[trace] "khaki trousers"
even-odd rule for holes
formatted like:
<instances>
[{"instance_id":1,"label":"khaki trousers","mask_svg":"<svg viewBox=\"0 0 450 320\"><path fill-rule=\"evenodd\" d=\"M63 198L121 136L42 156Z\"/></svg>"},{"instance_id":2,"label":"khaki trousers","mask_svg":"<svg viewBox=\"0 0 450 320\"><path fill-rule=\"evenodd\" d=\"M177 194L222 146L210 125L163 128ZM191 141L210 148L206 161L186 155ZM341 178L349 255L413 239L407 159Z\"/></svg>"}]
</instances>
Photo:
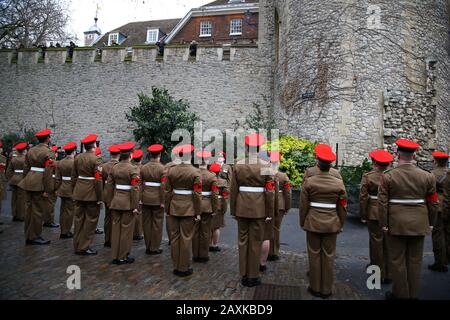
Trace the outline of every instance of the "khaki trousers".
<instances>
[{"instance_id":1,"label":"khaki trousers","mask_svg":"<svg viewBox=\"0 0 450 320\"><path fill-rule=\"evenodd\" d=\"M238 235L239 257L239 263L240 275L241 277L246 276L249 278L259 278L259 270L261 254L261 249L264 236L265 222L265 218L259 218L255 219L249 218L243 218L237 217L238 225Z\"/></svg>"},{"instance_id":2,"label":"khaki trousers","mask_svg":"<svg viewBox=\"0 0 450 320\"><path fill-rule=\"evenodd\" d=\"M47 196L46 207L44 217L44 223L54 223L54 213L55 205L57 198L57 197L55 193L49 193L48 198Z\"/></svg>"},{"instance_id":3,"label":"khaki trousers","mask_svg":"<svg viewBox=\"0 0 450 320\"><path fill-rule=\"evenodd\" d=\"M111 243L112 217L111 211L105 202L105 208L104 225L105 243L107 242Z\"/></svg>"},{"instance_id":4,"label":"khaki trousers","mask_svg":"<svg viewBox=\"0 0 450 320\"><path fill-rule=\"evenodd\" d=\"M71 231L74 219L74 212L75 204L72 198L65 197L61 197L60 212L60 220L61 234L67 234Z\"/></svg>"},{"instance_id":5,"label":"khaki trousers","mask_svg":"<svg viewBox=\"0 0 450 320\"><path fill-rule=\"evenodd\" d=\"M277 216L274 217L273 228L273 236L271 240L270 241L270 246L269 255L274 255L278 256L279 255L280 243L280 233L282 221L284 217L284 215L283 211L280 211Z\"/></svg>"},{"instance_id":6,"label":"khaki trousers","mask_svg":"<svg viewBox=\"0 0 450 320\"><path fill-rule=\"evenodd\" d=\"M389 264L390 259L389 258L388 240L387 237L381 229L377 220L368 220L367 223L369 234L369 246L370 264L376 265L380 267L382 279L391 279L391 274Z\"/></svg>"},{"instance_id":7,"label":"khaki trousers","mask_svg":"<svg viewBox=\"0 0 450 320\"><path fill-rule=\"evenodd\" d=\"M17 219L24 220L25 216L26 208L26 191L17 186L11 186L12 190L11 206L12 212L12 216Z\"/></svg>"},{"instance_id":8,"label":"khaki trousers","mask_svg":"<svg viewBox=\"0 0 450 320\"><path fill-rule=\"evenodd\" d=\"M439 266L443 266L447 265L448 258L447 255L447 250L446 239L445 228L442 217L442 213L439 211L432 233L432 239L433 249L435 264Z\"/></svg>"},{"instance_id":9,"label":"khaki trousers","mask_svg":"<svg viewBox=\"0 0 450 320\"><path fill-rule=\"evenodd\" d=\"M133 239L133 232L136 219L135 215L133 214L132 210L123 211L119 210L111 210L112 220L111 238L112 260L117 259L122 260L127 258L131 251Z\"/></svg>"},{"instance_id":10,"label":"khaki trousers","mask_svg":"<svg viewBox=\"0 0 450 320\"><path fill-rule=\"evenodd\" d=\"M159 206L152 206L142 205L142 215L143 229L146 248L151 251L155 251L159 249L162 239L163 228L164 218L164 209Z\"/></svg>"},{"instance_id":11,"label":"khaki trousers","mask_svg":"<svg viewBox=\"0 0 450 320\"><path fill-rule=\"evenodd\" d=\"M402 236L390 235L388 244L390 249L392 273L392 292L395 298L405 299L418 298L420 288L424 241L424 236Z\"/></svg>"},{"instance_id":12,"label":"khaki trousers","mask_svg":"<svg viewBox=\"0 0 450 320\"><path fill-rule=\"evenodd\" d=\"M311 290L327 295L332 293L334 278L335 258L337 233L319 233L307 231L307 244L309 263L309 279Z\"/></svg>"},{"instance_id":13,"label":"khaki trousers","mask_svg":"<svg viewBox=\"0 0 450 320\"><path fill-rule=\"evenodd\" d=\"M75 251L78 252L87 250L91 244L93 240L99 217L99 205L94 201L75 201L74 220L74 225L75 225L73 242Z\"/></svg>"},{"instance_id":14,"label":"khaki trousers","mask_svg":"<svg viewBox=\"0 0 450 320\"><path fill-rule=\"evenodd\" d=\"M48 202L47 198L43 197L43 192L37 192L27 191L26 193L27 199L25 221L24 226L25 236L26 240L34 240L38 239L41 235L42 231L42 218L44 214Z\"/></svg>"},{"instance_id":15,"label":"khaki trousers","mask_svg":"<svg viewBox=\"0 0 450 320\"><path fill-rule=\"evenodd\" d=\"M171 238L170 232L171 228L170 230L170 222L169 215L166 214L165 227L166 225L166 232L168 237L169 243Z\"/></svg>"},{"instance_id":16,"label":"khaki trousers","mask_svg":"<svg viewBox=\"0 0 450 320\"><path fill-rule=\"evenodd\" d=\"M193 257L198 258L207 258L209 253L209 247L211 240L211 234L212 218L213 218L211 213L201 213L201 220L195 223L195 229L192 243L192 247Z\"/></svg>"},{"instance_id":17,"label":"khaki trousers","mask_svg":"<svg viewBox=\"0 0 450 320\"><path fill-rule=\"evenodd\" d=\"M170 231L171 247L171 255L173 263L173 269L181 272L185 272L189 270L191 261L191 250L192 242L195 226L194 217L180 217L168 215Z\"/></svg>"},{"instance_id":18,"label":"khaki trousers","mask_svg":"<svg viewBox=\"0 0 450 320\"><path fill-rule=\"evenodd\" d=\"M133 236L141 236L143 234L142 219L142 215L137 215L135 218L136 222L135 220Z\"/></svg>"}]
</instances>

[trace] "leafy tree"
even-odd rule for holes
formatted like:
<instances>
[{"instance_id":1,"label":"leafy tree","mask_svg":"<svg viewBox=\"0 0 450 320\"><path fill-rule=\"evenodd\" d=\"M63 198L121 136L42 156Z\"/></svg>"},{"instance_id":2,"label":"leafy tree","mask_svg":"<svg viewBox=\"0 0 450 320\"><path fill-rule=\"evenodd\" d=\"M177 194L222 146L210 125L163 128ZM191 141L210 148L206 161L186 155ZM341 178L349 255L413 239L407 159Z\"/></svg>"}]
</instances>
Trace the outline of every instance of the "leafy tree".
<instances>
[{"instance_id":1,"label":"leafy tree","mask_svg":"<svg viewBox=\"0 0 450 320\"><path fill-rule=\"evenodd\" d=\"M138 93L139 105L130 108L126 115L127 120L135 125L133 132L136 141L145 146L158 143L163 145L165 149L164 160L169 158L169 151L179 142L171 140L171 135L177 129L187 129L193 137L194 129L194 122L200 119L195 113L189 111L189 106L188 102L182 99L177 100L172 97L166 89L152 87L152 96L150 97L142 93Z\"/></svg>"},{"instance_id":2,"label":"leafy tree","mask_svg":"<svg viewBox=\"0 0 450 320\"><path fill-rule=\"evenodd\" d=\"M12 151L12 147L16 144L20 142L27 142L34 145L38 143L37 139L34 135L36 131L37 130L31 129L24 129L20 132L11 132L4 135L3 136L1 140L3 141L3 151L8 154Z\"/></svg>"}]
</instances>

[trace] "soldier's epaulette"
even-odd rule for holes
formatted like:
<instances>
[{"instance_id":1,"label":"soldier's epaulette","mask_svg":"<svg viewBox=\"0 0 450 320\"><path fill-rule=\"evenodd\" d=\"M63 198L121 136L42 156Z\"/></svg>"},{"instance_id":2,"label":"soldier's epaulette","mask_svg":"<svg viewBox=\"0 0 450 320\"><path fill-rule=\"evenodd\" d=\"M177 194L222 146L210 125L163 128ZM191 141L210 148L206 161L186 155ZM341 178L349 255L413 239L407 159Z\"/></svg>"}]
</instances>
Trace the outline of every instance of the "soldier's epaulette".
<instances>
[{"instance_id":1,"label":"soldier's epaulette","mask_svg":"<svg viewBox=\"0 0 450 320\"><path fill-rule=\"evenodd\" d=\"M427 173L431 173L431 171L427 169L419 167L418 168L423 170L424 171L429 172Z\"/></svg>"},{"instance_id":2,"label":"soldier's epaulette","mask_svg":"<svg viewBox=\"0 0 450 320\"><path fill-rule=\"evenodd\" d=\"M383 174L385 174L397 168L391 168L389 169L388 169L384 171L383 170Z\"/></svg>"}]
</instances>

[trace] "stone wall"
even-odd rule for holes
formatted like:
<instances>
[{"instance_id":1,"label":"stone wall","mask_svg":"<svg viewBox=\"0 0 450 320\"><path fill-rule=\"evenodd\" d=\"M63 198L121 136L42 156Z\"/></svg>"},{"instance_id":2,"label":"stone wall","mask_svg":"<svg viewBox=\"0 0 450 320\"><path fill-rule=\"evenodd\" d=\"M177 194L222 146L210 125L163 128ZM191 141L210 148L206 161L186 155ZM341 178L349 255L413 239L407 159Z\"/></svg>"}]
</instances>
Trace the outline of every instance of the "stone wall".
<instances>
[{"instance_id":1,"label":"stone wall","mask_svg":"<svg viewBox=\"0 0 450 320\"><path fill-rule=\"evenodd\" d=\"M37 129L50 126L54 132L54 142L60 145L72 140L78 141L88 133L98 133L102 146L132 138L132 129L125 118L125 111L138 103L137 94L142 91L150 95L152 86L167 88L172 96L189 100L192 111L197 113L204 122L204 128L215 128L224 129L231 128L236 119L242 121L250 110L253 102L262 103L264 96L270 94L271 78L270 68L264 60L259 59L259 48L255 45L231 47L230 61L222 61L222 47L216 46L199 47L196 59L188 59L188 46L166 46L164 60L157 60L156 47L138 47L133 50L131 62L124 62L127 52L125 48L116 48L104 49L100 60L95 58L95 50L86 48L75 49L71 64L66 62L66 50L55 50L47 52L45 61L37 63L38 51L20 51L18 63L11 63L12 52L4 51L0 53L0 132L13 132L25 127Z\"/></svg>"}]
</instances>

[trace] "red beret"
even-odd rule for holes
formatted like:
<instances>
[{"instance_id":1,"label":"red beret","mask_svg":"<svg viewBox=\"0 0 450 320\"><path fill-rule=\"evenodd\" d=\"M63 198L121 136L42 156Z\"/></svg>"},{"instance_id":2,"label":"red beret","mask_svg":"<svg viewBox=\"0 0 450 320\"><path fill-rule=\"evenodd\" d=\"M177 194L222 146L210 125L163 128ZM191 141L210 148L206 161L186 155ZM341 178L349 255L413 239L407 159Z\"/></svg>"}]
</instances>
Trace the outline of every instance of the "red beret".
<instances>
[{"instance_id":1,"label":"red beret","mask_svg":"<svg viewBox=\"0 0 450 320\"><path fill-rule=\"evenodd\" d=\"M55 152L57 152L58 148L57 146L52 146L51 149Z\"/></svg>"},{"instance_id":2,"label":"red beret","mask_svg":"<svg viewBox=\"0 0 450 320\"><path fill-rule=\"evenodd\" d=\"M194 146L190 144L187 144L183 145L179 145L174 147L172 151L173 154L178 154L182 152L182 153L187 154L185 153L190 153L194 151Z\"/></svg>"},{"instance_id":3,"label":"red beret","mask_svg":"<svg viewBox=\"0 0 450 320\"><path fill-rule=\"evenodd\" d=\"M82 144L89 144L95 142L97 139L97 135L95 134L91 134L87 136L82 140L81 141Z\"/></svg>"},{"instance_id":4,"label":"red beret","mask_svg":"<svg viewBox=\"0 0 450 320\"><path fill-rule=\"evenodd\" d=\"M67 151L72 150L77 148L77 146L76 142L71 142L67 143L67 144L63 146L63 149Z\"/></svg>"},{"instance_id":5,"label":"red beret","mask_svg":"<svg viewBox=\"0 0 450 320\"><path fill-rule=\"evenodd\" d=\"M44 129L40 131L35 134L36 137L45 137L51 135L51 130L46 128L47 129Z\"/></svg>"},{"instance_id":6,"label":"red beret","mask_svg":"<svg viewBox=\"0 0 450 320\"><path fill-rule=\"evenodd\" d=\"M420 148L420 145L413 141L405 139L400 139L395 142L398 147L404 149L408 149L412 151L414 151Z\"/></svg>"},{"instance_id":7,"label":"red beret","mask_svg":"<svg viewBox=\"0 0 450 320\"><path fill-rule=\"evenodd\" d=\"M157 153L162 152L164 148L163 147L161 144L154 144L150 146L146 149L151 153Z\"/></svg>"},{"instance_id":8,"label":"red beret","mask_svg":"<svg viewBox=\"0 0 450 320\"><path fill-rule=\"evenodd\" d=\"M134 148L136 144L133 142L127 142L119 145L118 146L120 150L120 152L130 152Z\"/></svg>"},{"instance_id":9,"label":"red beret","mask_svg":"<svg viewBox=\"0 0 450 320\"><path fill-rule=\"evenodd\" d=\"M450 156L450 155L444 152L439 151L435 151L431 153L434 158L441 159L448 159Z\"/></svg>"},{"instance_id":10,"label":"red beret","mask_svg":"<svg viewBox=\"0 0 450 320\"><path fill-rule=\"evenodd\" d=\"M325 144L318 144L316 145L314 150L316 154L319 152L323 151L328 152L332 152L332 148L329 145Z\"/></svg>"},{"instance_id":11,"label":"red beret","mask_svg":"<svg viewBox=\"0 0 450 320\"><path fill-rule=\"evenodd\" d=\"M379 163L386 164L387 164L391 163L394 159L394 157L388 152L384 150L377 150L370 152L369 155L373 160Z\"/></svg>"},{"instance_id":12,"label":"red beret","mask_svg":"<svg viewBox=\"0 0 450 320\"><path fill-rule=\"evenodd\" d=\"M318 150L318 152L316 152L316 155L319 160L326 162L330 162L330 163L336 160L336 156L334 152L325 150Z\"/></svg>"},{"instance_id":13,"label":"red beret","mask_svg":"<svg viewBox=\"0 0 450 320\"><path fill-rule=\"evenodd\" d=\"M120 153L120 149L118 145L112 145L108 147L108 151L112 154L115 154Z\"/></svg>"},{"instance_id":14,"label":"red beret","mask_svg":"<svg viewBox=\"0 0 450 320\"><path fill-rule=\"evenodd\" d=\"M258 147L264 144L265 140L264 136L260 134L256 133L253 133L255 134L252 134L245 136L245 144L251 147Z\"/></svg>"},{"instance_id":15,"label":"red beret","mask_svg":"<svg viewBox=\"0 0 450 320\"><path fill-rule=\"evenodd\" d=\"M203 150L196 152L196 157L205 159L208 158L212 157L212 153L208 151Z\"/></svg>"},{"instance_id":16,"label":"red beret","mask_svg":"<svg viewBox=\"0 0 450 320\"><path fill-rule=\"evenodd\" d=\"M15 147L16 150L21 150L25 149L28 145L28 143L26 142L22 142L15 145Z\"/></svg>"},{"instance_id":17,"label":"red beret","mask_svg":"<svg viewBox=\"0 0 450 320\"><path fill-rule=\"evenodd\" d=\"M271 152L270 153L270 159L273 163L274 162L280 161L281 157L281 155L279 151L273 151Z\"/></svg>"},{"instance_id":18,"label":"red beret","mask_svg":"<svg viewBox=\"0 0 450 320\"><path fill-rule=\"evenodd\" d=\"M219 155L220 157L220 155L224 157L226 157L226 153L224 152L218 152L217 155Z\"/></svg>"},{"instance_id":19,"label":"red beret","mask_svg":"<svg viewBox=\"0 0 450 320\"><path fill-rule=\"evenodd\" d=\"M97 155L100 155L101 153L101 148L99 147L97 147L95 151L96 156Z\"/></svg>"},{"instance_id":20,"label":"red beret","mask_svg":"<svg viewBox=\"0 0 450 320\"><path fill-rule=\"evenodd\" d=\"M217 163L213 163L212 165L211 163L209 170L214 173L219 173L221 168L220 166L221 165Z\"/></svg>"},{"instance_id":21,"label":"red beret","mask_svg":"<svg viewBox=\"0 0 450 320\"><path fill-rule=\"evenodd\" d=\"M134 151L132 155L133 160L134 159L138 159L143 157L143 151L140 149L138 149Z\"/></svg>"}]
</instances>

